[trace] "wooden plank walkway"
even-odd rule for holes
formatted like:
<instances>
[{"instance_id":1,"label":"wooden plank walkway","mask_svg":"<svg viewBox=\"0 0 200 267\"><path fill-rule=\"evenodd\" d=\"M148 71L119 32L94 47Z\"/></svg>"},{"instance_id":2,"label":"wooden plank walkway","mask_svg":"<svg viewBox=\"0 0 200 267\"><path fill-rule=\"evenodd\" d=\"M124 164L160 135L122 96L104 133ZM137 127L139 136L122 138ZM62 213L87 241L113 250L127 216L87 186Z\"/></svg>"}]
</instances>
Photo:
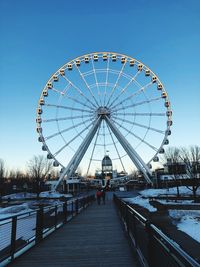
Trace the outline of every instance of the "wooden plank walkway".
<instances>
[{"instance_id":1,"label":"wooden plank walkway","mask_svg":"<svg viewBox=\"0 0 200 267\"><path fill-rule=\"evenodd\" d=\"M84 211L64 226L49 236L39 244L17 259L11 264L8 266L21 267L30 267L34 266L39 267L49 266L84 267L131 267L138 267L139 265L136 258L133 254L123 230L112 200L107 200L105 205L98 205L95 203L90 206Z\"/></svg>"}]
</instances>

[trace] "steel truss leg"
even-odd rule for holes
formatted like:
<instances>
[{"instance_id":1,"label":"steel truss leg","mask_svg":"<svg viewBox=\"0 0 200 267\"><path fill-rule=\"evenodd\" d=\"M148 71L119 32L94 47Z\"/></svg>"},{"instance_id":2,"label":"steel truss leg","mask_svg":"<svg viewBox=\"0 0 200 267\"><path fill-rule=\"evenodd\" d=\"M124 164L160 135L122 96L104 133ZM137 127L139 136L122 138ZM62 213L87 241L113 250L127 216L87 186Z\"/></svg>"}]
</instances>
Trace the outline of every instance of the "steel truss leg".
<instances>
[{"instance_id":1,"label":"steel truss leg","mask_svg":"<svg viewBox=\"0 0 200 267\"><path fill-rule=\"evenodd\" d=\"M143 173L144 177L148 183L152 184L152 182L150 178L151 176L152 175L150 170L142 159L138 154L133 148L130 143L126 140L119 130L115 125L110 119L108 116L105 116L105 120L112 131L124 149L130 158L138 169L139 170Z\"/></svg>"},{"instance_id":2,"label":"steel truss leg","mask_svg":"<svg viewBox=\"0 0 200 267\"><path fill-rule=\"evenodd\" d=\"M76 170L83 157L87 150L97 130L101 123L102 119L100 116L95 122L94 124L83 141L78 149L67 166L61 174L57 183L54 189L56 190L59 185L64 178L65 177L70 178L72 175Z\"/></svg>"}]
</instances>

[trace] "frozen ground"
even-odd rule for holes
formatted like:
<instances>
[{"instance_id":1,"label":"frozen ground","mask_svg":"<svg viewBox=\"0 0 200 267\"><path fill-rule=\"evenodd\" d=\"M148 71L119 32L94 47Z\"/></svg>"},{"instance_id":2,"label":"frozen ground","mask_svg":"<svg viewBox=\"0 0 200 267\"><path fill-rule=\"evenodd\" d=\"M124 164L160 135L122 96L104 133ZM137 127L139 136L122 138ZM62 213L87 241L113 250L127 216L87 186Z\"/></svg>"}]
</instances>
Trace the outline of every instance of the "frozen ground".
<instances>
[{"instance_id":1,"label":"frozen ground","mask_svg":"<svg viewBox=\"0 0 200 267\"><path fill-rule=\"evenodd\" d=\"M196 241L200 242L200 211L198 210L169 210L169 214L170 216L176 224L178 229L186 233L196 240ZM161 195L176 195L176 187L172 188L166 189L147 189L139 192L140 195L136 197L132 198L125 198L124 200L130 203L136 204L141 206L147 209L151 212L155 212L157 209L151 205L150 205L148 197L155 197ZM186 196L186 195L190 195L193 193L187 187L181 186L180 188L179 186L180 194ZM178 204L182 203L187 205L187 203L191 203L191 201L183 201L179 200ZM200 195L200 188L198 188L197 194ZM176 202L173 202L174 205L176 205Z\"/></svg>"}]
</instances>

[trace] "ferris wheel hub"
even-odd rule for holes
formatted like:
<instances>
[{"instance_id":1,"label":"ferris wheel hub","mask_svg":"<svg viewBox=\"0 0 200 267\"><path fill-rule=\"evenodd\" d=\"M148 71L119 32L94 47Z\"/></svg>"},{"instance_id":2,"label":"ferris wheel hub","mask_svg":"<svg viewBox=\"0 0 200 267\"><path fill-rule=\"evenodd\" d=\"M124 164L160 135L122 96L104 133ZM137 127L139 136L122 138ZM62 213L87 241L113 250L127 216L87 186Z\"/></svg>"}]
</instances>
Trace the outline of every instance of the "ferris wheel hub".
<instances>
[{"instance_id":1,"label":"ferris wheel hub","mask_svg":"<svg viewBox=\"0 0 200 267\"><path fill-rule=\"evenodd\" d=\"M97 109L97 116L100 117L104 118L106 116L110 117L111 111L110 112L109 108L101 106Z\"/></svg>"}]
</instances>

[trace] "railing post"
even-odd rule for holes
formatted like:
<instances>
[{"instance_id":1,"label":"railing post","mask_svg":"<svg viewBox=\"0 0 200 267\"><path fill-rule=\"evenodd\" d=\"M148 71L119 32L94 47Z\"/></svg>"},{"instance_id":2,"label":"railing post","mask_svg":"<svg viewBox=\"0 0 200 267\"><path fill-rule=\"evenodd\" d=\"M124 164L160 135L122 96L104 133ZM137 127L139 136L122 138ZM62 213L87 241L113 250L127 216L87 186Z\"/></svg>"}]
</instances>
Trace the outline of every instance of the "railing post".
<instances>
[{"instance_id":1,"label":"railing post","mask_svg":"<svg viewBox=\"0 0 200 267\"><path fill-rule=\"evenodd\" d=\"M43 207L39 207L41 208L38 210L37 209L36 222L36 243L40 242L43 238Z\"/></svg>"},{"instance_id":2,"label":"railing post","mask_svg":"<svg viewBox=\"0 0 200 267\"><path fill-rule=\"evenodd\" d=\"M133 219L132 222L132 227L133 225L132 229L133 229L132 233L135 243L135 247L139 246L138 245L137 234L136 219L133 213L132 216Z\"/></svg>"},{"instance_id":3,"label":"railing post","mask_svg":"<svg viewBox=\"0 0 200 267\"><path fill-rule=\"evenodd\" d=\"M129 211L127 206L125 206L125 215L126 229L126 230L129 235Z\"/></svg>"},{"instance_id":4,"label":"railing post","mask_svg":"<svg viewBox=\"0 0 200 267\"><path fill-rule=\"evenodd\" d=\"M16 245L16 238L17 222L17 216L16 216L12 218L12 223L11 238L11 249L10 247L11 260L15 259L14 258L14 256Z\"/></svg>"},{"instance_id":5,"label":"railing post","mask_svg":"<svg viewBox=\"0 0 200 267\"><path fill-rule=\"evenodd\" d=\"M148 252L148 263L149 267L154 267L154 256L153 241L153 235L150 221L146 221L145 226L148 237L148 242L147 246Z\"/></svg>"},{"instance_id":6,"label":"railing post","mask_svg":"<svg viewBox=\"0 0 200 267\"><path fill-rule=\"evenodd\" d=\"M78 213L79 208L78 210L79 203L79 200L77 198L75 204L76 216Z\"/></svg>"},{"instance_id":7,"label":"railing post","mask_svg":"<svg viewBox=\"0 0 200 267\"><path fill-rule=\"evenodd\" d=\"M63 218L64 216L63 223L66 224L67 222L67 200L63 205Z\"/></svg>"},{"instance_id":8,"label":"railing post","mask_svg":"<svg viewBox=\"0 0 200 267\"><path fill-rule=\"evenodd\" d=\"M57 204L55 207L55 221L54 219L55 225L55 230L57 227L57 218L58 220L57 215Z\"/></svg>"}]
</instances>

